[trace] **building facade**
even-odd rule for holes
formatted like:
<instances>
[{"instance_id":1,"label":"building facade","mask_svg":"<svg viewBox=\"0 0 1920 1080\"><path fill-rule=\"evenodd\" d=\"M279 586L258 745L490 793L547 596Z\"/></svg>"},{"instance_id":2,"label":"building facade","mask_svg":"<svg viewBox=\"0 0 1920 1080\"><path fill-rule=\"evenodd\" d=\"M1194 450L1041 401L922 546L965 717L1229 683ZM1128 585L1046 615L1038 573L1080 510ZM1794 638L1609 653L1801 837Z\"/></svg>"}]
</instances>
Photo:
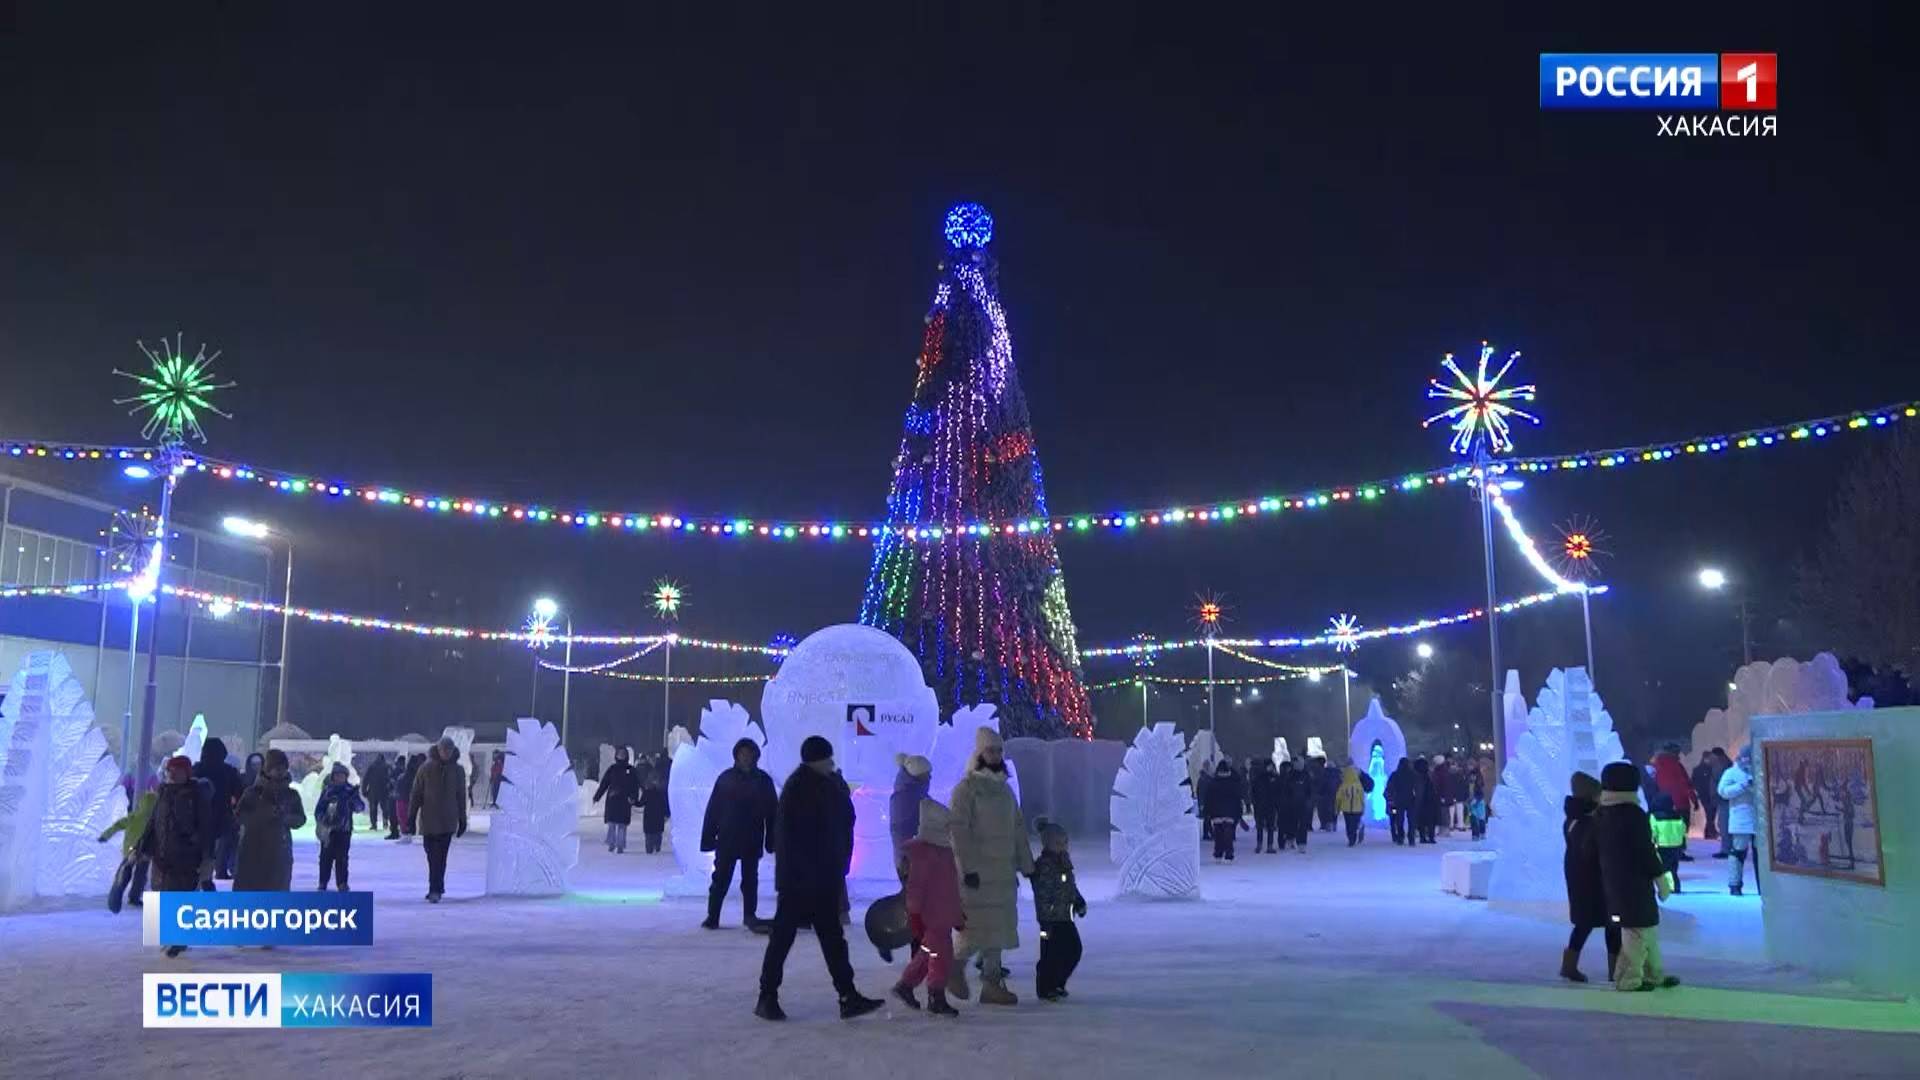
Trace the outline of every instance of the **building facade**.
<instances>
[{"instance_id":1,"label":"building facade","mask_svg":"<svg viewBox=\"0 0 1920 1080\"><path fill-rule=\"evenodd\" d=\"M147 674L147 653L157 633L158 654L155 732L187 730L196 715L205 715L209 732L228 740L230 750L244 752L271 723L278 672L278 624L274 617L239 609L221 610L163 594L140 606L137 640L133 635L134 610L124 590L108 589L74 596L17 597L0 601L0 697L29 651L61 650L86 688L100 726L118 757L129 716L136 733ZM0 472L0 586L72 584L124 579L137 562L138 511ZM164 581L248 600L268 598L274 569L274 552L259 543L175 524L170 531Z\"/></svg>"}]
</instances>

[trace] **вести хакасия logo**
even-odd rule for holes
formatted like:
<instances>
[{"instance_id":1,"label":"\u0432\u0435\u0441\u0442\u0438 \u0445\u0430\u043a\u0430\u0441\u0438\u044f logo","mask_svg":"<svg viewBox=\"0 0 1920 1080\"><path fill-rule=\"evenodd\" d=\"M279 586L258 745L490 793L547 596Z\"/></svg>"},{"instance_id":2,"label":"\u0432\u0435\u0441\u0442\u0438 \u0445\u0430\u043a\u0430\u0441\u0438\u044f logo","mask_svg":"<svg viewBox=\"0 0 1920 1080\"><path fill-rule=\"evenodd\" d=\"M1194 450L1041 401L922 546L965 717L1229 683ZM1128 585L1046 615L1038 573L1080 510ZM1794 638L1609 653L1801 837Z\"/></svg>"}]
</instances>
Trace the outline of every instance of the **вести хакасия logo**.
<instances>
[{"instance_id":1,"label":"\u0432\u0435\u0441\u0442\u0438 \u0445\u0430\u043a\u0430\u0441\u0438\u044f logo","mask_svg":"<svg viewBox=\"0 0 1920 1080\"><path fill-rule=\"evenodd\" d=\"M1542 110L1656 111L1660 136L1771 137L1777 135L1777 53L1544 53L1540 55L1538 99Z\"/></svg>"}]
</instances>

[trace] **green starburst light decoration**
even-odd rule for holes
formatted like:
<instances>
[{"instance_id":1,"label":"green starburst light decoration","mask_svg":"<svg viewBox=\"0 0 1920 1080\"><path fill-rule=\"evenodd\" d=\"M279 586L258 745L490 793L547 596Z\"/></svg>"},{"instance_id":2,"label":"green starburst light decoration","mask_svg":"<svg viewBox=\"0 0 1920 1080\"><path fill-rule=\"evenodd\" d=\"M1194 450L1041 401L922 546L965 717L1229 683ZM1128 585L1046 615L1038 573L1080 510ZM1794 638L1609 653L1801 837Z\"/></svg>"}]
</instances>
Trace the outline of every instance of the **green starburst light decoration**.
<instances>
[{"instance_id":1,"label":"green starburst light decoration","mask_svg":"<svg viewBox=\"0 0 1920 1080\"><path fill-rule=\"evenodd\" d=\"M137 342L152 366L146 374L115 370L115 374L134 380L140 391L127 398L116 399L115 404L132 406L129 415L147 414L141 437L165 443L181 443L188 435L203 444L207 439L199 421L202 411L231 420L231 415L212 404L211 395L237 385L230 381L219 381L211 367L220 354L218 350L209 356L203 343L190 359L181 347L181 334L172 341L163 340L157 350Z\"/></svg>"}]
</instances>

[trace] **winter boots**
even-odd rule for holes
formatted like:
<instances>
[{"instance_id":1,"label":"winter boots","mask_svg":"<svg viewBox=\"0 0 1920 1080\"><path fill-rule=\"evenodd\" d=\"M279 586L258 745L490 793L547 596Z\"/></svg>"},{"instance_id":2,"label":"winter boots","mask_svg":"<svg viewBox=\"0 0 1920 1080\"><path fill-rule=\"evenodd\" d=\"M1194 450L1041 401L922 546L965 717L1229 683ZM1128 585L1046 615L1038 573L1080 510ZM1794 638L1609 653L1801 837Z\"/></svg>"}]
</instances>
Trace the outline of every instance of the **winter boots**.
<instances>
[{"instance_id":1,"label":"winter boots","mask_svg":"<svg viewBox=\"0 0 1920 1080\"><path fill-rule=\"evenodd\" d=\"M785 1021L787 1017L780 1005L775 994L762 992L759 996L754 1009L754 1015L764 1020L771 1021Z\"/></svg>"},{"instance_id":2,"label":"winter boots","mask_svg":"<svg viewBox=\"0 0 1920 1080\"><path fill-rule=\"evenodd\" d=\"M985 1005L1013 1006L1018 1004L1018 998L1005 984L1004 978L984 980L980 992L980 1004Z\"/></svg>"},{"instance_id":3,"label":"winter boots","mask_svg":"<svg viewBox=\"0 0 1920 1080\"><path fill-rule=\"evenodd\" d=\"M867 998L855 991L841 996L839 1000L839 1011L841 1019L850 1020L869 1014L883 1007L884 1003L881 999Z\"/></svg>"},{"instance_id":4,"label":"winter boots","mask_svg":"<svg viewBox=\"0 0 1920 1080\"><path fill-rule=\"evenodd\" d=\"M922 1007L914 992L913 987L903 983L898 983L893 987L891 992L893 997L911 1009L918 1011Z\"/></svg>"},{"instance_id":5,"label":"winter boots","mask_svg":"<svg viewBox=\"0 0 1920 1080\"><path fill-rule=\"evenodd\" d=\"M1579 953L1572 949L1564 949L1562 955L1562 961L1559 973L1560 977L1576 983L1585 983L1589 981L1587 977L1579 971L1578 966Z\"/></svg>"},{"instance_id":6,"label":"winter boots","mask_svg":"<svg viewBox=\"0 0 1920 1080\"><path fill-rule=\"evenodd\" d=\"M950 1005L944 991L939 988L930 988L928 994L927 1013L932 1016L959 1017L959 1012Z\"/></svg>"},{"instance_id":7,"label":"winter boots","mask_svg":"<svg viewBox=\"0 0 1920 1080\"><path fill-rule=\"evenodd\" d=\"M968 1000L971 993L966 977L964 964L957 959L951 965L944 989L945 995L960 1000Z\"/></svg>"}]
</instances>

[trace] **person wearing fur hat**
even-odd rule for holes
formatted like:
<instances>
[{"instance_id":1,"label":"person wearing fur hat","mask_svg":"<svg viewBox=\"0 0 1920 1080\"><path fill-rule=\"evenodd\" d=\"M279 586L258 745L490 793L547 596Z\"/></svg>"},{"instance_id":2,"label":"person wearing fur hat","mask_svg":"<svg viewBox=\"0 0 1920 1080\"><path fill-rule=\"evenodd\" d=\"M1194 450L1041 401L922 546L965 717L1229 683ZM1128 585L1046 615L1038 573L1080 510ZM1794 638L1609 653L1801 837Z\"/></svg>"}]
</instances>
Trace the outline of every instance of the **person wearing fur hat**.
<instances>
[{"instance_id":1,"label":"person wearing fur hat","mask_svg":"<svg viewBox=\"0 0 1920 1080\"><path fill-rule=\"evenodd\" d=\"M1600 780L1583 772L1574 772L1571 782L1571 794L1564 801L1565 821L1563 825L1565 844L1563 867L1572 930L1562 957L1560 976L1574 982L1587 982L1589 978L1579 971L1578 959L1594 928L1603 928L1610 979L1621 947L1621 930L1609 916L1598 849L1594 833L1594 816L1602 790Z\"/></svg>"},{"instance_id":2,"label":"person wearing fur hat","mask_svg":"<svg viewBox=\"0 0 1920 1080\"><path fill-rule=\"evenodd\" d=\"M847 875L851 867L855 814L849 788L836 769L831 742L815 734L802 741L800 765L789 775L779 795L774 828L777 904L762 965L755 1015L772 1022L786 1019L778 999L786 959L801 925L813 928L838 997L841 1019L851 1019L879 1009L884 1002L863 996L856 988L840 916Z\"/></svg>"},{"instance_id":3,"label":"person wearing fur hat","mask_svg":"<svg viewBox=\"0 0 1920 1080\"><path fill-rule=\"evenodd\" d=\"M908 881L907 845L919 834L920 802L928 797L931 780L931 763L927 758L918 755L896 754L898 768L889 804L889 827L896 870L903 885Z\"/></svg>"},{"instance_id":4,"label":"person wearing fur hat","mask_svg":"<svg viewBox=\"0 0 1920 1080\"><path fill-rule=\"evenodd\" d=\"M349 782L350 770L344 762L336 762L331 769L316 803L314 817L316 834L320 848L317 888L324 891L331 875L339 892L348 891L348 868L355 813L366 811L367 805L357 787Z\"/></svg>"},{"instance_id":5,"label":"person wearing fur hat","mask_svg":"<svg viewBox=\"0 0 1920 1080\"><path fill-rule=\"evenodd\" d=\"M945 987L949 996L965 1000L970 994L964 966L973 955L980 955L983 984L980 997L981 1004L1014 1005L1019 1000L1007 987L1003 951L1018 947L1017 877L1033 873L1034 862L1022 813L1008 782L1003 740L997 732L985 727L976 730L976 747L965 776L954 787L949 801L953 847L962 875L965 926L958 954Z\"/></svg>"},{"instance_id":6,"label":"person wearing fur hat","mask_svg":"<svg viewBox=\"0 0 1920 1080\"><path fill-rule=\"evenodd\" d=\"M1670 893L1665 866L1654 846L1649 818L1639 803L1641 771L1629 762L1613 762L1602 770L1602 790L1593 826L1610 924L1621 929L1620 955L1614 969L1615 988L1626 992L1678 985L1679 979L1663 974L1658 937L1658 903Z\"/></svg>"},{"instance_id":7,"label":"person wearing fur hat","mask_svg":"<svg viewBox=\"0 0 1920 1080\"><path fill-rule=\"evenodd\" d=\"M927 1011L934 1016L958 1016L944 992L954 956L952 934L964 927L959 874L951 844L950 815L946 806L926 798L915 807L916 835L905 843L907 866L905 897L909 927L915 942L912 957L891 993L913 1010L921 1007L913 991L924 981L928 989Z\"/></svg>"},{"instance_id":8,"label":"person wearing fur hat","mask_svg":"<svg viewBox=\"0 0 1920 1080\"><path fill-rule=\"evenodd\" d=\"M292 830L303 827L308 819L299 795L290 785L288 757L281 749L268 750L260 773L255 782L241 798L236 811L239 827L238 851L233 884L234 891L288 891L292 885Z\"/></svg>"},{"instance_id":9,"label":"person wearing fur hat","mask_svg":"<svg viewBox=\"0 0 1920 1080\"><path fill-rule=\"evenodd\" d=\"M1042 853L1036 860L1032 878L1036 915L1041 937L1040 954L1036 970L1037 994L1044 1001L1059 1001L1069 996L1065 985L1083 956L1083 946L1073 919L1087 916L1087 903L1078 889L1069 849L1069 837L1065 827L1042 818L1036 824L1041 839Z\"/></svg>"},{"instance_id":10,"label":"person wearing fur hat","mask_svg":"<svg viewBox=\"0 0 1920 1080\"><path fill-rule=\"evenodd\" d=\"M701 851L714 853L714 871L709 890L707 916L701 925L707 929L718 929L720 912L738 866L745 926L756 932L765 932L765 925L757 916L758 868L762 852L774 852L777 796L771 776L759 768L760 748L753 740L741 737L733 747L734 766L716 777L706 808L701 833Z\"/></svg>"}]
</instances>

